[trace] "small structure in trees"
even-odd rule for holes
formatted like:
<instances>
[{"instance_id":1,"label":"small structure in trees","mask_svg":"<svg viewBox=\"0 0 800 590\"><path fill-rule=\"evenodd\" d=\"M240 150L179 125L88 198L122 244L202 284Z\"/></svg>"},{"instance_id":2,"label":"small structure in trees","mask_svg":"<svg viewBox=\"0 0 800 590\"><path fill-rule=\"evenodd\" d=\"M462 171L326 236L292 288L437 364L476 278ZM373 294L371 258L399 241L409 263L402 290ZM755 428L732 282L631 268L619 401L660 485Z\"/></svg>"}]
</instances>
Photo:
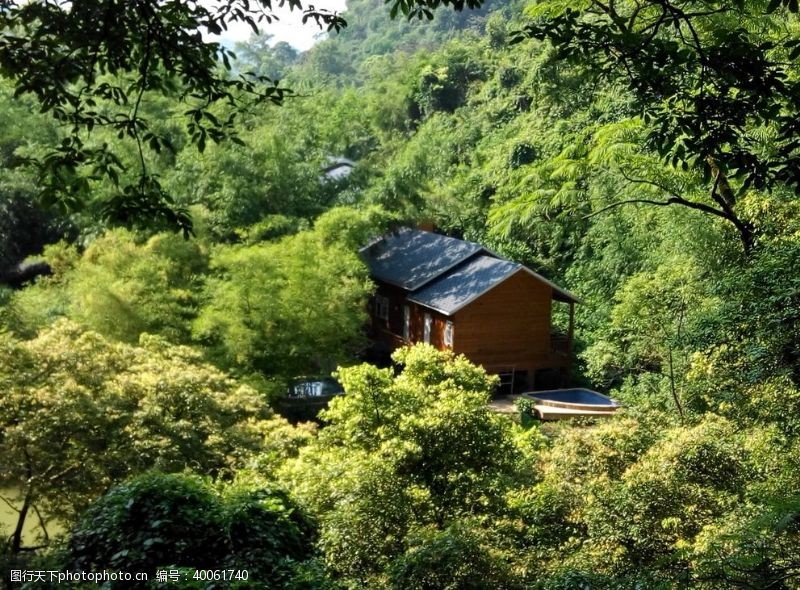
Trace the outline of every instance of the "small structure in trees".
<instances>
[{"instance_id":1,"label":"small structure in trees","mask_svg":"<svg viewBox=\"0 0 800 590\"><path fill-rule=\"evenodd\" d=\"M370 335L376 351L385 354L403 345L426 342L441 350L450 349L483 366L487 371L501 376L501 382L509 391L523 386L547 388L564 385L568 374L572 356L575 296L522 265L505 259L478 244L416 229L402 228L376 239L359 251L378 287L370 303ZM556 329L553 319L554 302L568 305L568 323L565 330Z\"/></svg>"}]
</instances>

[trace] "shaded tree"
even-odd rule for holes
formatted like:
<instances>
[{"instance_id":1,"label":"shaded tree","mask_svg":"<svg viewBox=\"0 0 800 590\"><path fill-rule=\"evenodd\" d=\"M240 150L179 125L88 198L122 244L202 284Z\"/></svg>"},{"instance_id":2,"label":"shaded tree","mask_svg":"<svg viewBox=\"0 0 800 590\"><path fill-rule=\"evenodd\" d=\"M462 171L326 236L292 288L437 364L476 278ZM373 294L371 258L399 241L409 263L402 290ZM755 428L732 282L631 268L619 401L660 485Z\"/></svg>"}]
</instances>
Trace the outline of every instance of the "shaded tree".
<instances>
[{"instance_id":1,"label":"shaded tree","mask_svg":"<svg viewBox=\"0 0 800 590\"><path fill-rule=\"evenodd\" d=\"M285 493L262 482L245 482L216 486L195 476L150 473L117 485L95 502L81 517L69 538L66 567L86 571L114 570L146 573L154 581L157 568L182 569L190 587L200 587L204 582L194 581L194 572L198 570L216 570L247 571L247 577L219 582L218 587L255 588L267 583L274 588L294 587L291 583L295 567L313 555L314 524ZM154 582L122 582L109 586L115 588L144 588L157 586Z\"/></svg>"},{"instance_id":2,"label":"shaded tree","mask_svg":"<svg viewBox=\"0 0 800 590\"><path fill-rule=\"evenodd\" d=\"M12 81L18 94L32 94L44 112L50 113L66 130L66 135L44 155L32 159L38 170L41 201L73 210L85 205L94 181L104 179L116 188L103 204L103 215L110 220L130 224L139 222L181 228L186 234L192 230L188 212L177 205L148 167L148 155L170 148L170 139L157 131L142 106L152 94L171 95L187 105L183 113L189 138L201 152L209 141L218 142L228 138L237 141L235 120L243 105L258 103L281 103L288 91L272 80L230 75L219 66L229 69L233 53L218 42L207 42L203 34L221 35L231 22L249 24L257 33L259 24L269 24L274 17L272 0L226 0L211 7L205 3L177 0L164 3L157 0L95 0L77 3L4 0L0 3L0 72ZM481 5L481 0L394 0L390 15L432 16L431 9L444 4L458 10ZM130 181L121 177L125 167L115 146L90 140L93 128L108 127L119 139L131 141L138 156L137 171ZM338 14L310 6L304 10L304 21L312 21L329 30L340 30L346 23ZM276 5L303 10L300 0L277 0ZM222 117L216 107L224 103L229 108Z\"/></svg>"},{"instance_id":3,"label":"shaded tree","mask_svg":"<svg viewBox=\"0 0 800 590\"><path fill-rule=\"evenodd\" d=\"M800 99L796 59L800 54L800 41L791 29L798 7L796 0L765 3L723 1L710 4L693 0L679 0L609 3L591 0L577 6L564 2L542 2L529 13L536 18L516 38L548 39L556 49L554 58L594 64L606 78L623 80L634 97L647 128L645 144L678 169L696 169L705 179L707 195L703 200L665 190L659 199L638 200L652 204L686 206L725 220L736 228L745 252L751 251L755 238L753 224L738 210L737 203L749 189L767 190L786 184L800 191Z\"/></svg>"},{"instance_id":4,"label":"shaded tree","mask_svg":"<svg viewBox=\"0 0 800 590\"><path fill-rule=\"evenodd\" d=\"M222 363L241 371L293 377L307 373L315 374L330 372L337 363L353 357L365 344L362 328L365 320L366 298L373 288L366 269L349 243L326 232L326 217L335 216L339 210L334 209L319 220L314 230L307 230L277 241L245 246L220 247L211 257L212 276L207 281L206 300L194 324L195 337L209 346Z\"/></svg>"}]
</instances>

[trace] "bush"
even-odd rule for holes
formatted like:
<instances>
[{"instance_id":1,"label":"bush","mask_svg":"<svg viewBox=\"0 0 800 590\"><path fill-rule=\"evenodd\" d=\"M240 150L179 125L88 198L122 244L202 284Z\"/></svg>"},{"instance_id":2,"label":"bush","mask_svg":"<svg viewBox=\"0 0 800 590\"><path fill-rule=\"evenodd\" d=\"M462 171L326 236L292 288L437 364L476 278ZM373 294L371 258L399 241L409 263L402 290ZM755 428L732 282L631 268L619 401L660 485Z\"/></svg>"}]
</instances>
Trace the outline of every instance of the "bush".
<instances>
[{"instance_id":1,"label":"bush","mask_svg":"<svg viewBox=\"0 0 800 590\"><path fill-rule=\"evenodd\" d=\"M249 574L248 582L239 582L238 586L264 587L268 582L271 588L284 588L291 582L295 565L311 557L314 531L311 521L304 516L284 493L267 488L250 485L230 486L219 491L197 476L149 473L114 488L89 508L73 531L68 546L67 566L70 570L146 572L152 581L158 568L199 570L246 569ZM154 587L146 582L136 585L129 581L111 587ZM221 587L230 587L230 582L221 582Z\"/></svg>"},{"instance_id":2,"label":"bush","mask_svg":"<svg viewBox=\"0 0 800 590\"><path fill-rule=\"evenodd\" d=\"M462 526L452 526L443 531L428 530L416 535L411 541L411 548L392 565L390 574L392 587L398 590L489 590L509 587L511 577L507 570L508 566L495 556L496 552L482 544L474 531Z\"/></svg>"}]
</instances>

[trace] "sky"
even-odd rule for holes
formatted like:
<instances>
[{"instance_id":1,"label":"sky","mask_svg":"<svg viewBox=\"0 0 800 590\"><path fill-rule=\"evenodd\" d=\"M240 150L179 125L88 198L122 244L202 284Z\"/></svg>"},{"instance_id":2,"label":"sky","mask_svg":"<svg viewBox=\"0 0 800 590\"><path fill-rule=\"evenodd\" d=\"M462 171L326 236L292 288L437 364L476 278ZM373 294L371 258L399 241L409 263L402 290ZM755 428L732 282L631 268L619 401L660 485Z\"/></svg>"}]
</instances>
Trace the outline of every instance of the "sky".
<instances>
[{"instance_id":1,"label":"sky","mask_svg":"<svg viewBox=\"0 0 800 590\"><path fill-rule=\"evenodd\" d=\"M326 36L312 19L306 25L302 25L302 11L289 11L288 7L274 9L274 13L280 19L269 24L262 24L261 31L274 35L272 42L286 41L300 51L305 51L314 45L321 35ZM232 46L238 41L244 41L248 39L253 30L248 25L239 23L230 24L228 30L220 38L224 44ZM315 8L341 11L345 10L345 0L317 0L312 3ZM308 1L303 3L305 7L309 5Z\"/></svg>"}]
</instances>

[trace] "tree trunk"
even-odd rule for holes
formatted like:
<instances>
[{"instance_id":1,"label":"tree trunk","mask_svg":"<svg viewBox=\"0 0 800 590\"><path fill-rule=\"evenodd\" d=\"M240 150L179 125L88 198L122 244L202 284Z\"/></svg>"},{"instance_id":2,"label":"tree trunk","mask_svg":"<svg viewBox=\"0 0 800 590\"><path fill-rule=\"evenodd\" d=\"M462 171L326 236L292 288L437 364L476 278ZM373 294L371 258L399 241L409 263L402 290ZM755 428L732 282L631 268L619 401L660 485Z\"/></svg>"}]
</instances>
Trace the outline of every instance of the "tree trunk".
<instances>
[{"instance_id":1,"label":"tree trunk","mask_svg":"<svg viewBox=\"0 0 800 590\"><path fill-rule=\"evenodd\" d=\"M32 486L29 484L26 490L22 506L19 511L19 514L14 532L12 536L12 541L11 548L12 554L16 555L20 553L22 546L22 538L24 527L28 513L31 507L32 490Z\"/></svg>"},{"instance_id":2,"label":"tree trunk","mask_svg":"<svg viewBox=\"0 0 800 590\"><path fill-rule=\"evenodd\" d=\"M733 209L736 203L736 196L729 184L727 177L719 167L716 161L713 157L707 156L706 161L714 178L714 183L711 192L711 197L721 208L724 215L736 228L746 256L751 254L754 244L754 227L749 223L741 220L736 214Z\"/></svg>"},{"instance_id":3,"label":"tree trunk","mask_svg":"<svg viewBox=\"0 0 800 590\"><path fill-rule=\"evenodd\" d=\"M673 350L670 345L668 355L670 384L672 396L677 408L677 409L682 422L684 419L684 414L681 402L677 392L675 381L674 367L673 362Z\"/></svg>"}]
</instances>

